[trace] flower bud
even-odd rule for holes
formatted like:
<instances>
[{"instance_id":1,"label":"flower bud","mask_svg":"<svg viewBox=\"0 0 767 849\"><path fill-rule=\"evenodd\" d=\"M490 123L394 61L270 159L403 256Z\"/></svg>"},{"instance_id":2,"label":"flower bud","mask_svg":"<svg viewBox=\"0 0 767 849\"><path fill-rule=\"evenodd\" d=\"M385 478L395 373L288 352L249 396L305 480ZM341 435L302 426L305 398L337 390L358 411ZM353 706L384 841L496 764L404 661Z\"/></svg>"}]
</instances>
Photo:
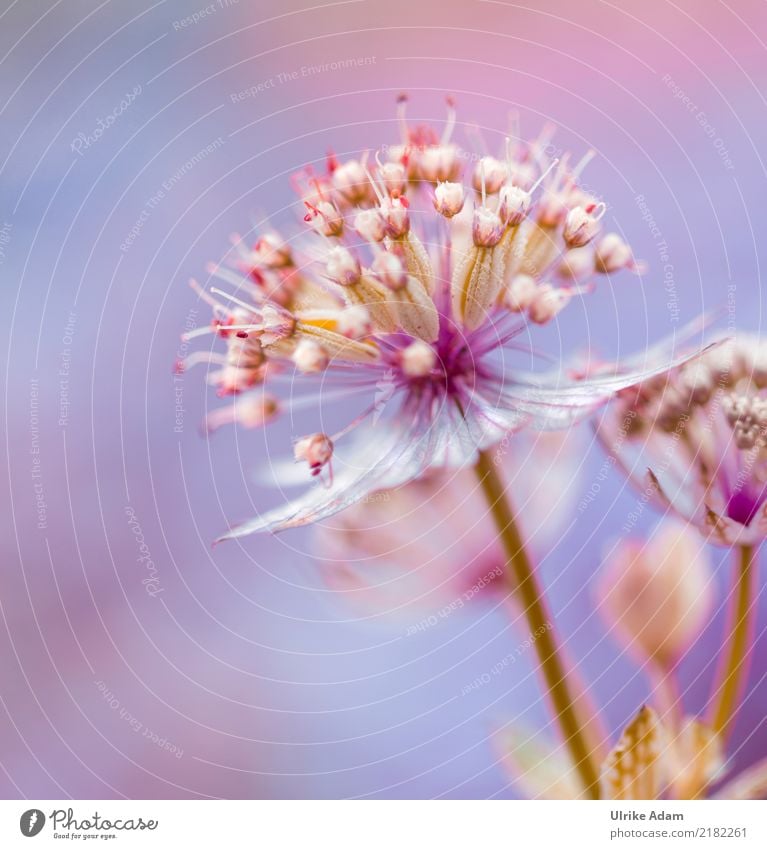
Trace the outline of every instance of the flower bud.
<instances>
[{"instance_id":1,"label":"flower bud","mask_svg":"<svg viewBox=\"0 0 767 849\"><path fill-rule=\"evenodd\" d=\"M472 236L475 245L481 247L493 247L499 243L503 232L503 225L499 216L487 207L481 206L475 208L473 216L472 229Z\"/></svg>"},{"instance_id":2,"label":"flower bud","mask_svg":"<svg viewBox=\"0 0 767 849\"><path fill-rule=\"evenodd\" d=\"M434 183L454 180L459 170L456 147L450 144L429 145L420 152L419 161L419 168L422 180Z\"/></svg>"},{"instance_id":3,"label":"flower bud","mask_svg":"<svg viewBox=\"0 0 767 849\"><path fill-rule=\"evenodd\" d=\"M500 189L499 200L499 214L501 218L507 226L516 226L520 224L528 214L532 200L530 193L520 187L513 185L505 185Z\"/></svg>"},{"instance_id":4,"label":"flower bud","mask_svg":"<svg viewBox=\"0 0 767 849\"><path fill-rule=\"evenodd\" d=\"M265 305L261 311L262 317L261 323L262 329L260 335L260 341L262 345L267 346L282 339L289 338L295 332L296 326L296 319L286 310L269 305Z\"/></svg>"},{"instance_id":5,"label":"flower bud","mask_svg":"<svg viewBox=\"0 0 767 849\"><path fill-rule=\"evenodd\" d=\"M386 251L379 254L375 259L372 266L372 270L378 279L389 288L396 291L403 288L407 283L408 277L406 269L400 258L395 254L390 251Z\"/></svg>"},{"instance_id":6,"label":"flower bud","mask_svg":"<svg viewBox=\"0 0 767 849\"><path fill-rule=\"evenodd\" d=\"M362 238L369 242L377 243L381 242L385 238L386 232L385 222L381 214L378 209L373 208L359 211L354 220L354 228Z\"/></svg>"},{"instance_id":7,"label":"flower bud","mask_svg":"<svg viewBox=\"0 0 767 849\"><path fill-rule=\"evenodd\" d=\"M635 646L645 656L667 666L673 663L700 633L707 622L712 600L712 573L706 550L693 529L675 521L664 521L648 540L635 539L623 541L613 550L605 565L599 586L602 607L628 644Z\"/></svg>"},{"instance_id":8,"label":"flower bud","mask_svg":"<svg viewBox=\"0 0 767 849\"><path fill-rule=\"evenodd\" d=\"M292 264L292 256L290 248L285 240L276 233L267 233L260 237L256 243L253 250L253 258L256 263L272 269L282 268Z\"/></svg>"},{"instance_id":9,"label":"flower bud","mask_svg":"<svg viewBox=\"0 0 767 849\"><path fill-rule=\"evenodd\" d=\"M410 227L410 223L408 207L408 203L406 198L385 198L381 205L381 214L385 223L386 234L391 238L396 239L401 238L409 233Z\"/></svg>"},{"instance_id":10,"label":"flower bud","mask_svg":"<svg viewBox=\"0 0 767 849\"><path fill-rule=\"evenodd\" d=\"M330 238L342 236L344 224L344 219L334 205L327 201L321 201L315 206L309 206L309 211L305 219L311 222L312 226L320 233Z\"/></svg>"},{"instance_id":11,"label":"flower bud","mask_svg":"<svg viewBox=\"0 0 767 849\"><path fill-rule=\"evenodd\" d=\"M341 197L348 203L355 206L370 201L373 197L372 187L362 164L356 160L351 160L336 167L332 176L332 185Z\"/></svg>"},{"instance_id":12,"label":"flower bud","mask_svg":"<svg viewBox=\"0 0 767 849\"><path fill-rule=\"evenodd\" d=\"M400 352L400 362L402 370L407 377L417 378L427 376L435 366L437 357L434 348L426 342L420 340L416 340Z\"/></svg>"},{"instance_id":13,"label":"flower bud","mask_svg":"<svg viewBox=\"0 0 767 849\"><path fill-rule=\"evenodd\" d=\"M307 338L300 340L292 354L292 359L298 370L303 373L308 374L318 373L322 371L327 367L329 360L329 356L323 347L316 342Z\"/></svg>"},{"instance_id":14,"label":"flower bud","mask_svg":"<svg viewBox=\"0 0 767 849\"><path fill-rule=\"evenodd\" d=\"M597 244L595 255L595 270L601 273L612 273L623 269L635 267L633 255L630 246L616 233L608 233Z\"/></svg>"},{"instance_id":15,"label":"flower bud","mask_svg":"<svg viewBox=\"0 0 767 849\"><path fill-rule=\"evenodd\" d=\"M407 177L404 165L398 162L389 162L380 166L379 171L379 175L388 194L393 198L401 196L405 191L407 183Z\"/></svg>"},{"instance_id":16,"label":"flower bud","mask_svg":"<svg viewBox=\"0 0 767 849\"><path fill-rule=\"evenodd\" d=\"M249 429L261 427L267 425L277 417L280 411L279 402L271 395L251 392L241 397L234 403L215 410L208 414L203 423L203 432L207 435L211 435L220 428L229 424L236 424ZM220 393L224 394L237 394L235 393Z\"/></svg>"},{"instance_id":17,"label":"flower bud","mask_svg":"<svg viewBox=\"0 0 767 849\"><path fill-rule=\"evenodd\" d=\"M434 207L437 212L447 218L451 218L458 214L463 208L465 200L465 194L463 184L456 182L441 182L436 186L434 196Z\"/></svg>"},{"instance_id":18,"label":"flower bud","mask_svg":"<svg viewBox=\"0 0 767 849\"><path fill-rule=\"evenodd\" d=\"M360 304L347 307L340 312L337 321L336 329L342 335L350 339L358 340L367 336L372 332L372 323L370 313L367 307Z\"/></svg>"},{"instance_id":19,"label":"flower bud","mask_svg":"<svg viewBox=\"0 0 767 849\"><path fill-rule=\"evenodd\" d=\"M480 160L475 168L472 181L473 187L477 192L481 192L484 178L484 186L486 194L496 194L502 187L508 176L508 170L505 164L494 157L490 156L484 156Z\"/></svg>"},{"instance_id":20,"label":"flower bud","mask_svg":"<svg viewBox=\"0 0 767 849\"><path fill-rule=\"evenodd\" d=\"M568 212L565 222L563 234L566 245L570 248L583 247L593 240L599 229L599 221L605 210L604 204L586 207L579 206L575 207Z\"/></svg>"},{"instance_id":21,"label":"flower bud","mask_svg":"<svg viewBox=\"0 0 767 849\"><path fill-rule=\"evenodd\" d=\"M557 269L557 275L561 278L570 281L580 281L586 279L593 273L594 267L594 259L590 250L585 250L578 248L569 250L565 253Z\"/></svg>"},{"instance_id":22,"label":"flower bud","mask_svg":"<svg viewBox=\"0 0 767 849\"><path fill-rule=\"evenodd\" d=\"M347 248L340 246L335 246L328 251L326 268L328 276L335 282L343 286L350 286L355 284L359 281L361 274L361 269L358 259Z\"/></svg>"},{"instance_id":23,"label":"flower bud","mask_svg":"<svg viewBox=\"0 0 767 849\"><path fill-rule=\"evenodd\" d=\"M555 288L548 284L543 284L538 287L536 294L528 308L528 317L537 324L545 324L554 319L570 301L572 294L569 290L561 288Z\"/></svg>"},{"instance_id":24,"label":"flower bud","mask_svg":"<svg viewBox=\"0 0 767 849\"><path fill-rule=\"evenodd\" d=\"M507 308L514 312L523 312L527 310L534 300L538 292L538 286L534 278L528 275L520 274L514 277L510 283L507 290L505 301Z\"/></svg>"},{"instance_id":25,"label":"flower bud","mask_svg":"<svg viewBox=\"0 0 767 849\"><path fill-rule=\"evenodd\" d=\"M333 442L325 433L316 433L300 439L294 444L294 457L297 462L306 461L313 476L318 475L321 471L331 460L333 453Z\"/></svg>"}]
</instances>

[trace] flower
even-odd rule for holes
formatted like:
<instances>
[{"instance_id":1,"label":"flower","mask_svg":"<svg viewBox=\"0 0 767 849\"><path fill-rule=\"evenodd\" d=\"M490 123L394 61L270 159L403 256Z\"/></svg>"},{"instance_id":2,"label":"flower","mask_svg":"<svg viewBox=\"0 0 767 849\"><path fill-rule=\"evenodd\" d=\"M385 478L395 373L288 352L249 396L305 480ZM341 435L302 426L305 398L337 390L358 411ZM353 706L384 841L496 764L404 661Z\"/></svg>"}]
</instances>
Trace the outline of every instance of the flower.
<instances>
[{"instance_id":1,"label":"flower","mask_svg":"<svg viewBox=\"0 0 767 849\"><path fill-rule=\"evenodd\" d=\"M460 178L465 157L451 138L456 116L451 102L443 135L428 127L408 127L400 99L401 141L371 162L367 155L340 164L331 154L325 175L307 170L294 178L312 234L291 244L272 231L249 248L241 237L233 238L235 261L209 267L232 291L196 289L214 310L213 326L188 333L186 339L210 332L225 343L226 354L197 352L186 365L206 360L221 367L209 376L222 395L245 393L284 379L294 390L313 385L311 400L280 398L279 409L288 412L298 403L321 411L339 399L364 398L359 414L337 432L323 434L333 447L332 458L306 471L320 479L306 494L229 531L226 538L299 526L328 517L378 489L394 487L434 470L469 465L481 451L521 428L564 428L590 414L619 390L661 371L609 369L588 377L563 369L512 369L507 361L514 350L533 354L519 338L554 320L575 298L593 291L594 284L558 273L567 253L587 251L593 276L634 264L630 252L613 242L597 256L594 244L606 206L577 185L590 153L573 168L569 159L547 160L542 142L506 144L505 161L482 157L466 187ZM352 453L343 446L351 429L363 434Z\"/></svg>"},{"instance_id":2,"label":"flower","mask_svg":"<svg viewBox=\"0 0 767 849\"><path fill-rule=\"evenodd\" d=\"M669 509L696 526L711 542L726 546L756 544L767 535L767 346L755 335L741 334L690 362L619 393L619 398L600 423L599 434L606 447L619 459L628 475L642 487L647 497L664 509Z\"/></svg>"},{"instance_id":3,"label":"flower","mask_svg":"<svg viewBox=\"0 0 767 849\"><path fill-rule=\"evenodd\" d=\"M713 575L705 547L697 534L685 524L673 520L663 522L647 540L637 538L619 541L611 550L599 580L598 591L600 609L630 647L638 650L642 657L653 661L665 669L671 669L678 658L699 635L709 619L713 600Z\"/></svg>"},{"instance_id":4,"label":"flower","mask_svg":"<svg viewBox=\"0 0 767 849\"><path fill-rule=\"evenodd\" d=\"M660 718L652 707L645 705L640 708L602 762L600 780L603 799L618 800L698 799L708 794L712 785L722 777L726 767L721 741L704 722L694 717L685 717L678 726ZM495 747L512 778L527 799L576 799L580 793L573 766L565 751L540 734L514 721L498 730L494 737ZM720 791L720 798L754 798L754 793L764 791L765 768L763 766L736 789Z\"/></svg>"},{"instance_id":5,"label":"flower","mask_svg":"<svg viewBox=\"0 0 767 849\"><path fill-rule=\"evenodd\" d=\"M475 478L469 469L454 471L438 471L394 489L376 491L336 517L319 525L312 544L327 584L342 593L345 602L374 616L396 616L453 611L499 587L508 596L506 560ZM497 451L497 463L507 484L517 493L523 536L534 550L546 550L560 537L574 502L585 443L580 428L517 436L506 451Z\"/></svg>"}]
</instances>

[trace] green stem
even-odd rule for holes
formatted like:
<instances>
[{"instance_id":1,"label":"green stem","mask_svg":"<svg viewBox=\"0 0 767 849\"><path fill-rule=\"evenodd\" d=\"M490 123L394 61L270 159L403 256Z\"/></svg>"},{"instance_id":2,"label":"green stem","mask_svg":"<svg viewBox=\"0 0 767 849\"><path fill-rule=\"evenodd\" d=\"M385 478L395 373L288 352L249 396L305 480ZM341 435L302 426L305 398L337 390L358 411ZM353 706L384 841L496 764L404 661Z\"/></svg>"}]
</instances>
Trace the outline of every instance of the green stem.
<instances>
[{"instance_id":1,"label":"green stem","mask_svg":"<svg viewBox=\"0 0 767 849\"><path fill-rule=\"evenodd\" d=\"M756 549L752 544L739 547L738 556L738 568L733 591L730 597L730 605L727 635L723 644L727 647L727 653L720 667L720 672L712 697L715 701L711 722L713 730L725 739L731 730L748 667L748 659L752 626L756 611L754 596L756 573Z\"/></svg>"},{"instance_id":2,"label":"green stem","mask_svg":"<svg viewBox=\"0 0 767 849\"><path fill-rule=\"evenodd\" d=\"M547 615L542 593L507 499L504 484L490 456L485 452L480 452L476 472L496 526L507 560L507 567L513 579L514 589L522 605L555 717L573 762L588 796L593 799L599 799L599 772L593 760L592 751L580 722L552 623Z\"/></svg>"}]
</instances>

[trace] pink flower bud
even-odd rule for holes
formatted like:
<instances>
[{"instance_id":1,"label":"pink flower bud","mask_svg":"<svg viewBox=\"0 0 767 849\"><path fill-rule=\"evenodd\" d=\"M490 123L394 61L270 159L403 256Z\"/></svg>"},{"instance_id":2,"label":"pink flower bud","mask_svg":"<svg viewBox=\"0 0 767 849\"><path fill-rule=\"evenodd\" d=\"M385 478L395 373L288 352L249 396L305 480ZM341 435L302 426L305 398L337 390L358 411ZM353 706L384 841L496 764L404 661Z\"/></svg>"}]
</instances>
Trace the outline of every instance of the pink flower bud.
<instances>
[{"instance_id":1,"label":"pink flower bud","mask_svg":"<svg viewBox=\"0 0 767 849\"><path fill-rule=\"evenodd\" d=\"M419 161L419 170L423 180L434 183L454 180L459 170L459 165L456 146L450 144L429 145L420 152Z\"/></svg>"},{"instance_id":2,"label":"pink flower bud","mask_svg":"<svg viewBox=\"0 0 767 849\"><path fill-rule=\"evenodd\" d=\"M295 332L296 324L295 318L286 310L270 305L265 305L262 310L261 330L260 337L261 344L267 346L282 339L289 338Z\"/></svg>"},{"instance_id":3,"label":"pink flower bud","mask_svg":"<svg viewBox=\"0 0 767 849\"><path fill-rule=\"evenodd\" d=\"M416 340L400 352L400 364L405 375L414 378L418 378L427 376L435 366L437 357L434 348L430 345L420 340Z\"/></svg>"},{"instance_id":4,"label":"pink flower bud","mask_svg":"<svg viewBox=\"0 0 767 849\"><path fill-rule=\"evenodd\" d=\"M307 205L309 211L305 217L317 231L330 238L338 237L342 235L344 226L344 219L334 205L327 201L321 201L315 206Z\"/></svg>"},{"instance_id":5,"label":"pink flower bud","mask_svg":"<svg viewBox=\"0 0 767 849\"><path fill-rule=\"evenodd\" d=\"M236 424L249 429L265 426L275 419L280 411L279 403L276 398L268 394L250 393L239 398L234 403L213 411L206 418L203 424L203 430L206 435L210 435L223 426L230 424Z\"/></svg>"},{"instance_id":6,"label":"pink flower bud","mask_svg":"<svg viewBox=\"0 0 767 849\"><path fill-rule=\"evenodd\" d=\"M673 663L700 633L707 622L711 606L713 587L710 563L704 546L693 528L674 521L664 521L648 540L634 539L620 542L607 559L599 585L601 606L627 643L639 649L644 656L667 666Z\"/></svg>"},{"instance_id":7,"label":"pink flower bud","mask_svg":"<svg viewBox=\"0 0 767 849\"><path fill-rule=\"evenodd\" d=\"M365 306L360 304L347 307L340 312L337 321L337 331L342 335L350 339L357 340L366 337L372 333L372 323L369 310Z\"/></svg>"},{"instance_id":8,"label":"pink flower bud","mask_svg":"<svg viewBox=\"0 0 767 849\"><path fill-rule=\"evenodd\" d=\"M323 347L316 342L310 339L304 338L299 341L292 355L292 359L298 370L303 373L310 374L322 372L327 367L329 360L329 356Z\"/></svg>"},{"instance_id":9,"label":"pink flower bud","mask_svg":"<svg viewBox=\"0 0 767 849\"><path fill-rule=\"evenodd\" d=\"M483 205L475 208L473 216L472 229L472 235L475 246L484 247L494 247L500 241L503 231L503 225L498 214Z\"/></svg>"},{"instance_id":10,"label":"pink flower bud","mask_svg":"<svg viewBox=\"0 0 767 849\"><path fill-rule=\"evenodd\" d=\"M398 197L404 193L407 185L407 177L404 165L398 162L389 162L380 166L379 171L380 178L383 183L386 190L391 197Z\"/></svg>"},{"instance_id":11,"label":"pink flower bud","mask_svg":"<svg viewBox=\"0 0 767 849\"><path fill-rule=\"evenodd\" d=\"M347 248L340 246L335 246L328 251L327 258L326 269L329 277L338 284L344 286L350 286L355 284L359 281L361 274L361 269L358 259Z\"/></svg>"},{"instance_id":12,"label":"pink flower bud","mask_svg":"<svg viewBox=\"0 0 767 849\"><path fill-rule=\"evenodd\" d=\"M373 200L373 189L363 166L358 160L351 160L336 167L332 176L332 184L337 193L350 205L358 205Z\"/></svg>"},{"instance_id":13,"label":"pink flower bud","mask_svg":"<svg viewBox=\"0 0 767 849\"><path fill-rule=\"evenodd\" d=\"M481 158L474 170L472 183L476 192L482 192L483 179L486 194L496 194L502 187L508 176L508 170L505 164L494 157L490 156L486 156Z\"/></svg>"},{"instance_id":14,"label":"pink flower bud","mask_svg":"<svg viewBox=\"0 0 767 849\"><path fill-rule=\"evenodd\" d=\"M595 256L595 270L602 273L611 273L628 268L633 268L635 264L632 251L628 244L616 233L608 233L597 244Z\"/></svg>"},{"instance_id":15,"label":"pink flower bud","mask_svg":"<svg viewBox=\"0 0 767 849\"><path fill-rule=\"evenodd\" d=\"M569 281L580 281L590 277L594 269L594 259L590 249L573 248L565 253L557 269L558 276Z\"/></svg>"},{"instance_id":16,"label":"pink flower bud","mask_svg":"<svg viewBox=\"0 0 767 849\"><path fill-rule=\"evenodd\" d=\"M570 301L572 294L568 289L555 288L548 284L543 284L538 287L537 292L528 309L528 317L537 324L545 324L555 318Z\"/></svg>"},{"instance_id":17,"label":"pink flower bud","mask_svg":"<svg viewBox=\"0 0 767 849\"><path fill-rule=\"evenodd\" d=\"M260 237L256 243L253 250L253 258L256 263L272 269L281 268L292 264L292 254L287 242L275 233L267 233Z\"/></svg>"},{"instance_id":18,"label":"pink flower bud","mask_svg":"<svg viewBox=\"0 0 767 849\"><path fill-rule=\"evenodd\" d=\"M313 476L318 475L321 471L331 460L333 453L333 442L325 433L316 433L300 439L294 444L294 457L297 462L306 461Z\"/></svg>"},{"instance_id":19,"label":"pink flower bud","mask_svg":"<svg viewBox=\"0 0 767 849\"><path fill-rule=\"evenodd\" d=\"M538 287L535 279L528 275L520 274L513 278L507 290L505 302L508 309L514 312L523 312L527 310L534 300L538 292Z\"/></svg>"},{"instance_id":20,"label":"pink flower bud","mask_svg":"<svg viewBox=\"0 0 767 849\"><path fill-rule=\"evenodd\" d=\"M435 189L434 198L434 207L437 212L447 218L451 218L456 215L462 210L465 200L465 194L463 184L456 182L440 182Z\"/></svg>"},{"instance_id":21,"label":"pink flower bud","mask_svg":"<svg viewBox=\"0 0 767 849\"><path fill-rule=\"evenodd\" d=\"M570 248L583 247L593 240L599 229L599 221L605 210L604 203L587 207L578 206L570 210L566 217L563 235L566 245Z\"/></svg>"},{"instance_id":22,"label":"pink flower bud","mask_svg":"<svg viewBox=\"0 0 767 849\"><path fill-rule=\"evenodd\" d=\"M401 238L409 232L410 228L410 223L408 207L409 206L406 198L385 198L381 204L381 214L385 223L386 235L395 239Z\"/></svg>"},{"instance_id":23,"label":"pink flower bud","mask_svg":"<svg viewBox=\"0 0 767 849\"><path fill-rule=\"evenodd\" d=\"M359 212L354 219L354 228L364 240L375 243L379 243L385 238L386 232L385 222L381 214L378 209L371 208Z\"/></svg>"},{"instance_id":24,"label":"pink flower bud","mask_svg":"<svg viewBox=\"0 0 767 849\"><path fill-rule=\"evenodd\" d=\"M372 269L377 278L388 287L395 291L401 289L407 284L408 276L404 265L398 256L390 251L386 251L378 254L373 263Z\"/></svg>"},{"instance_id":25,"label":"pink flower bud","mask_svg":"<svg viewBox=\"0 0 767 849\"><path fill-rule=\"evenodd\" d=\"M505 185L500 189L499 200L499 214L501 218L507 226L516 226L520 224L528 214L532 200L530 193L520 187L513 185Z\"/></svg>"}]
</instances>

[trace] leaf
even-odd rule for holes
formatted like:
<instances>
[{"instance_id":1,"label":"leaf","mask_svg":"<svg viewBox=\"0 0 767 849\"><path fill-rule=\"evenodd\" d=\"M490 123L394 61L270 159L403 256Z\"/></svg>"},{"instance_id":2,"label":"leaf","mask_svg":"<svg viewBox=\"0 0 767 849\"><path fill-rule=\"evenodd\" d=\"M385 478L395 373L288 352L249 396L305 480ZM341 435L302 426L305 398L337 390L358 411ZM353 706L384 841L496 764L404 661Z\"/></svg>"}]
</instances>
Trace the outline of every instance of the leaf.
<instances>
[{"instance_id":1,"label":"leaf","mask_svg":"<svg viewBox=\"0 0 767 849\"><path fill-rule=\"evenodd\" d=\"M625 729L618 743L608 755L602 767L601 783L603 797L607 799L620 800L649 800L658 798L662 786L660 757L662 749L663 737L662 727L655 711L644 705L635 718Z\"/></svg>"}]
</instances>

